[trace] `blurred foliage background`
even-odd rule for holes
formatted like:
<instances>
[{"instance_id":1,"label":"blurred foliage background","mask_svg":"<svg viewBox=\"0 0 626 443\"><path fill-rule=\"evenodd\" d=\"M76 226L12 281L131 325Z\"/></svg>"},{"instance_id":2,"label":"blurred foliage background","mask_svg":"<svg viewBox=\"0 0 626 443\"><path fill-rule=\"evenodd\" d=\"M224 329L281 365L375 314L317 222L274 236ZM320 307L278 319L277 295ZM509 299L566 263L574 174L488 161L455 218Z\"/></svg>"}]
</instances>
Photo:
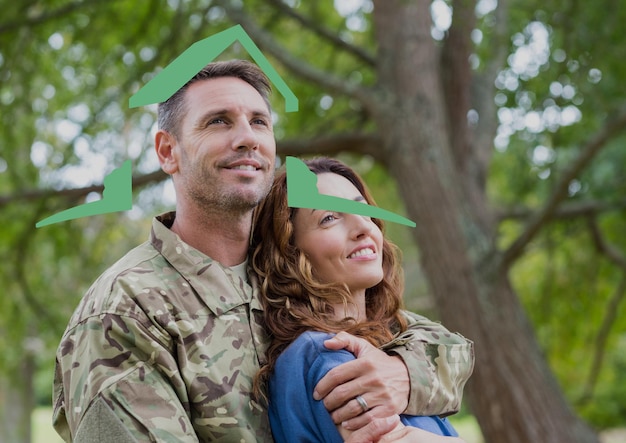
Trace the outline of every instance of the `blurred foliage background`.
<instances>
[{"instance_id":1,"label":"blurred foliage background","mask_svg":"<svg viewBox=\"0 0 626 443\"><path fill-rule=\"evenodd\" d=\"M18 1L0 0L0 289L0 428L28 429L32 407L50 404L55 349L70 315L85 290L102 271L132 247L146 240L152 215L174 207L171 185L160 172L152 149L156 107L128 109L128 98L191 44L238 23L225 6L241 7L282 49L282 56L266 54L299 99L300 112L285 114L281 96L274 94L273 103L279 155L316 152L303 141L326 135L374 129L374 123L354 99L314 80L320 71L359 85L375 85L372 3L368 0L306 2L298 0L260 0L224 2L205 0L76 0ZM550 197L557 178L570 166L585 141L602 143L602 149L569 184L568 196L512 268L511 278L535 330L538 341L572 408L598 430L626 425L626 234L626 132L622 123L607 134L605 124L624 111L626 67L626 10L616 1L581 2L576 0L510 1L506 4L506 33L497 30L495 16L502 2L481 0L476 3L477 26L473 33L472 68L479 73L492 55L489 39L503 38L508 55L496 78L496 95L484 98L496 104L498 128L487 179L488 192L499 219L499 242L504 245L516 238L524 222ZM63 209L100 198L102 179L127 159L133 160L134 205L131 211L79 219L36 229L34 223ZM389 224L389 234L403 249L407 286L407 307L434 318L439 317L419 264L419 252L408 228ZM332 151L363 172L379 205L397 212L405 212L394 181L372 155ZM453 12L448 1L432 1L432 39L444 39ZM292 66L299 58L319 70L307 73ZM248 57L236 43L222 57Z\"/></svg>"}]
</instances>

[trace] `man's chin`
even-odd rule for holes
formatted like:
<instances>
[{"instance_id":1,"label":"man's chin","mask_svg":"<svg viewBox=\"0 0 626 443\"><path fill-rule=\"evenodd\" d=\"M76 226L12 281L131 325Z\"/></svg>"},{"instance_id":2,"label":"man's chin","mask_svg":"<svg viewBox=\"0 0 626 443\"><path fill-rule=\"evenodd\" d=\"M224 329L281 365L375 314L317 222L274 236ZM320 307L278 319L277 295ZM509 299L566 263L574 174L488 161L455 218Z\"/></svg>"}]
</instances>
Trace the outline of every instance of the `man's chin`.
<instances>
[{"instance_id":1,"label":"man's chin","mask_svg":"<svg viewBox=\"0 0 626 443\"><path fill-rule=\"evenodd\" d=\"M257 192L246 192L242 193L238 193L227 197L224 202L225 206L228 206L231 210L245 212L253 210L261 201L264 198Z\"/></svg>"}]
</instances>

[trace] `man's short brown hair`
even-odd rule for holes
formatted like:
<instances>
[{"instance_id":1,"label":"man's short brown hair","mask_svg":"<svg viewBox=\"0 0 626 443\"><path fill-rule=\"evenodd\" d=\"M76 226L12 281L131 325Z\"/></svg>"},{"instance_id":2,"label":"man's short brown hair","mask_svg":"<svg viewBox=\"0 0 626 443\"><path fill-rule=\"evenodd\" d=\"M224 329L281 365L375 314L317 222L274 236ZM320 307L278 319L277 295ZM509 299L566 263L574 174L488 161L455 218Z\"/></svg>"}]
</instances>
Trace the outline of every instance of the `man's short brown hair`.
<instances>
[{"instance_id":1,"label":"man's short brown hair","mask_svg":"<svg viewBox=\"0 0 626 443\"><path fill-rule=\"evenodd\" d=\"M231 77L238 78L248 83L258 91L270 110L269 96L271 92L271 85L269 80L260 68L255 64L245 60L232 60L228 61L223 61L213 62L207 65L193 77L167 100L158 104L158 124L159 128L168 132L178 138L179 137L180 123L186 112L185 106L184 95L185 90L193 83L203 80L222 77Z\"/></svg>"}]
</instances>

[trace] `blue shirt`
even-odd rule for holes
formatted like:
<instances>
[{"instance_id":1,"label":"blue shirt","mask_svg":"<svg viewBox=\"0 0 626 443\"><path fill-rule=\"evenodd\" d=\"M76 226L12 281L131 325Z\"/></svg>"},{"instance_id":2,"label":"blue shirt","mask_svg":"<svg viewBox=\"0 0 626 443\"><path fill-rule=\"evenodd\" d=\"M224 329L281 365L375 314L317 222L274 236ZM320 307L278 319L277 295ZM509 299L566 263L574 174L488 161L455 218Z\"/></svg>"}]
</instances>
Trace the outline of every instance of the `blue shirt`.
<instances>
[{"instance_id":1,"label":"blue shirt","mask_svg":"<svg viewBox=\"0 0 626 443\"><path fill-rule=\"evenodd\" d=\"M313 395L314 388L327 372L336 366L355 359L353 354L345 350L336 351L325 348L323 342L332 337L332 334L309 331L299 336L279 357L269 383L269 416L272 432L276 443L305 442L343 443L343 440L323 402L314 400ZM401 415L401 420L405 425L417 427L443 436L459 436L447 420L434 416L413 416Z\"/></svg>"}]
</instances>

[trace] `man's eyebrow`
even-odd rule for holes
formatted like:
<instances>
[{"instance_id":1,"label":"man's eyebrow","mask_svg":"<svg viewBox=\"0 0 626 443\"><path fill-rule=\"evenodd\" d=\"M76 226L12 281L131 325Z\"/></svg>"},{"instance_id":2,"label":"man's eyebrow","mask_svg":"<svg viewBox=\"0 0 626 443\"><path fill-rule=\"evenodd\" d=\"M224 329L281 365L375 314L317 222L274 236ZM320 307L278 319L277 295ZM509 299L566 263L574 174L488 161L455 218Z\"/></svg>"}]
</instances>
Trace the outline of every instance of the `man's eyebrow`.
<instances>
[{"instance_id":1,"label":"man's eyebrow","mask_svg":"<svg viewBox=\"0 0 626 443\"><path fill-rule=\"evenodd\" d=\"M271 115L268 111L262 110L256 110L252 112L252 116L255 117L263 117L267 119L271 122L272 118L271 119Z\"/></svg>"},{"instance_id":2,"label":"man's eyebrow","mask_svg":"<svg viewBox=\"0 0 626 443\"><path fill-rule=\"evenodd\" d=\"M195 122L197 126L201 126L205 124L210 119L215 117L227 115L229 111L227 110L229 109L216 109L214 110L210 110L200 116Z\"/></svg>"},{"instance_id":3,"label":"man's eyebrow","mask_svg":"<svg viewBox=\"0 0 626 443\"><path fill-rule=\"evenodd\" d=\"M197 119L196 124L201 125L205 123L212 118L222 116L226 116L233 111L226 108L218 109L220 108L216 109L210 110L203 114ZM252 117L263 117L269 119L271 122L271 116L268 111L260 110L254 110L250 113Z\"/></svg>"}]
</instances>

